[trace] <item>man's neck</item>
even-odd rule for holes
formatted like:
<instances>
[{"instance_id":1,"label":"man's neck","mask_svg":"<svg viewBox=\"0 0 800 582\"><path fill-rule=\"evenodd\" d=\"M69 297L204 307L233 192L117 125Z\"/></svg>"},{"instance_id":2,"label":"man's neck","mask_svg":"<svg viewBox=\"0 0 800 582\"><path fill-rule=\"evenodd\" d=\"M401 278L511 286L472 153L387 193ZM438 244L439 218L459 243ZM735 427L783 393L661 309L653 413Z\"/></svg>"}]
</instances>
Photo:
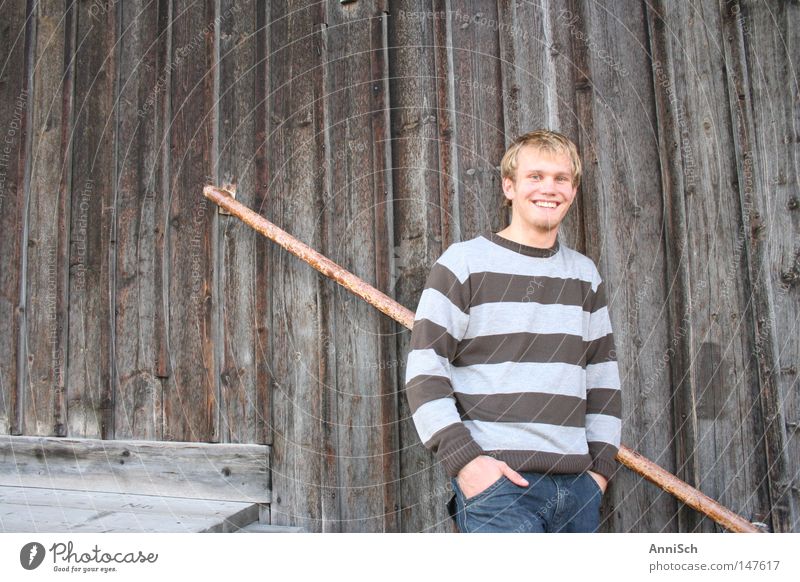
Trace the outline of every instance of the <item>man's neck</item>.
<instances>
[{"instance_id":1,"label":"man's neck","mask_svg":"<svg viewBox=\"0 0 800 582\"><path fill-rule=\"evenodd\" d=\"M527 246L546 249L553 247L556 241L558 228L549 231L543 232L537 230L521 228L512 221L511 225L497 233L500 236L517 243Z\"/></svg>"}]
</instances>

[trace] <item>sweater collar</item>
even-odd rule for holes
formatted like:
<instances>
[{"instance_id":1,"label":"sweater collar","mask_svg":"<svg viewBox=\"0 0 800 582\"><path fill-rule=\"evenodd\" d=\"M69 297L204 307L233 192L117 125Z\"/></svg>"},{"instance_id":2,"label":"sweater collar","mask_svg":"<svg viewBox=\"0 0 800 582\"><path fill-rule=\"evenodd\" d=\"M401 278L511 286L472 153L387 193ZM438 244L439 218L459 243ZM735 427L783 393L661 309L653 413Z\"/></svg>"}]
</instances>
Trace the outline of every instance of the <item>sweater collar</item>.
<instances>
[{"instance_id":1,"label":"sweater collar","mask_svg":"<svg viewBox=\"0 0 800 582\"><path fill-rule=\"evenodd\" d=\"M502 247L524 255L533 257L546 258L554 256L558 251L560 247L558 240L556 240L553 246L549 248L543 248L524 245L502 237L495 233L489 232L487 238L492 242Z\"/></svg>"}]
</instances>

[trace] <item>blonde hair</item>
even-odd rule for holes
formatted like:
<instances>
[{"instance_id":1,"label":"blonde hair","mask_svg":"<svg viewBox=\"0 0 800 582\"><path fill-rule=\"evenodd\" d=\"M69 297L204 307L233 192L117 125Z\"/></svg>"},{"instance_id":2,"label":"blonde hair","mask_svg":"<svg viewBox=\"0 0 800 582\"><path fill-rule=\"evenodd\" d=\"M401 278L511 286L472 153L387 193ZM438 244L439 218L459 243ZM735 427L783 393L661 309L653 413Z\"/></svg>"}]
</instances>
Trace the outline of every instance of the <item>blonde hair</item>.
<instances>
[{"instance_id":1,"label":"blonde hair","mask_svg":"<svg viewBox=\"0 0 800 582\"><path fill-rule=\"evenodd\" d=\"M562 134L545 129L539 129L524 134L516 138L506 151L501 161L501 179L508 178L515 181L518 164L517 159L519 151L524 147L529 146L546 153L553 155L567 155L571 162L572 168L572 181L575 188L579 187L582 173L582 165L575 143ZM511 206L511 201L504 197L504 206Z\"/></svg>"}]
</instances>

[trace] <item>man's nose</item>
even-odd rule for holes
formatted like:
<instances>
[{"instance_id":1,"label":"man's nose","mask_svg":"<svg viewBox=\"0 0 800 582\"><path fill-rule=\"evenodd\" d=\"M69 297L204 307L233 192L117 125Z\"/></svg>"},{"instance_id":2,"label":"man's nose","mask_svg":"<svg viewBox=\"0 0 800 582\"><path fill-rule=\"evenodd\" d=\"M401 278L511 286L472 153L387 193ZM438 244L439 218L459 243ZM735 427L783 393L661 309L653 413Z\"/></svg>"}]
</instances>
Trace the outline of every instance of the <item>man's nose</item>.
<instances>
[{"instance_id":1,"label":"man's nose","mask_svg":"<svg viewBox=\"0 0 800 582\"><path fill-rule=\"evenodd\" d=\"M555 192L556 188L555 187L556 185L554 177L544 177L539 181L540 191L543 193Z\"/></svg>"}]
</instances>

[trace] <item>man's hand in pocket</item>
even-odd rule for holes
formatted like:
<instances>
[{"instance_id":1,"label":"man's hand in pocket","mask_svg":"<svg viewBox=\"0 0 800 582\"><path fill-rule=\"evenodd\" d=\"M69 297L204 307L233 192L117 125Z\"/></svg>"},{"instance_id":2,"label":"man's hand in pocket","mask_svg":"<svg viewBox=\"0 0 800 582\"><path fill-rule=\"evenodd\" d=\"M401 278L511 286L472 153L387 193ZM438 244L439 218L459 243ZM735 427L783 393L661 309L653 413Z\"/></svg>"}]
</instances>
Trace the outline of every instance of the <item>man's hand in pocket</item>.
<instances>
[{"instance_id":1,"label":"man's hand in pocket","mask_svg":"<svg viewBox=\"0 0 800 582\"><path fill-rule=\"evenodd\" d=\"M600 488L602 493L604 494L606 490L608 484L608 480L603 476L598 473L591 471L587 471L591 477L595 480Z\"/></svg>"},{"instance_id":2,"label":"man's hand in pocket","mask_svg":"<svg viewBox=\"0 0 800 582\"><path fill-rule=\"evenodd\" d=\"M510 468L506 463L482 454L471 461L461 469L456 478L458 486L466 499L474 497L482 492L504 476L514 483L523 487L528 485L527 481L518 473Z\"/></svg>"}]
</instances>

